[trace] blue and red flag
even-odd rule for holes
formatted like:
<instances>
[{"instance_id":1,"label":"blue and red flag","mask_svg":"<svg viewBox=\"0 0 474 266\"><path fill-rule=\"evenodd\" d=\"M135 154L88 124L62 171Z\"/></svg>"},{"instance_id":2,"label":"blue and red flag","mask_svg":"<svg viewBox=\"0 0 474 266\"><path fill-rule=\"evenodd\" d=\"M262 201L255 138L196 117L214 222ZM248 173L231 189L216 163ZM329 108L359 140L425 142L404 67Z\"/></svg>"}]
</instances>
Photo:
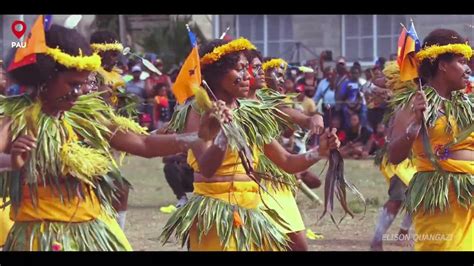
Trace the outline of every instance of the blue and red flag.
<instances>
[{"instance_id":1,"label":"blue and red flag","mask_svg":"<svg viewBox=\"0 0 474 266\"><path fill-rule=\"evenodd\" d=\"M413 20L408 31L404 26L403 28L398 41L397 62L400 68L400 78L402 81L411 80L418 77L418 63L415 56L416 54L421 48L420 42L414 27Z\"/></svg>"}]
</instances>

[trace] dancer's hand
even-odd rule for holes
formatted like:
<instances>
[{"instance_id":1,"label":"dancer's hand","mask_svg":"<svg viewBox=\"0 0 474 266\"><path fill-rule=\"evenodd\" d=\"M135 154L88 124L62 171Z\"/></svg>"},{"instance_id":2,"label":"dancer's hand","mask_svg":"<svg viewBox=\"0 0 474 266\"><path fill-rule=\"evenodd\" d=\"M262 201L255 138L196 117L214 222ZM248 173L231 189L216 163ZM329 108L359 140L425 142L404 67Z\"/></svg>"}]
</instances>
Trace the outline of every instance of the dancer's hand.
<instances>
[{"instance_id":1,"label":"dancer's hand","mask_svg":"<svg viewBox=\"0 0 474 266\"><path fill-rule=\"evenodd\" d=\"M316 114L309 118L309 128L310 132L315 134L317 135L321 135L323 132L324 134L324 123L322 115Z\"/></svg>"},{"instance_id":2,"label":"dancer's hand","mask_svg":"<svg viewBox=\"0 0 474 266\"><path fill-rule=\"evenodd\" d=\"M321 156L325 156L325 157L329 155L329 151L334 149L338 149L340 146L340 142L336 134L337 130L337 129L333 128L330 132L328 128L323 135L321 135L320 140L319 147L318 151Z\"/></svg>"},{"instance_id":3,"label":"dancer's hand","mask_svg":"<svg viewBox=\"0 0 474 266\"><path fill-rule=\"evenodd\" d=\"M169 122L166 122L161 128L153 130L153 131L149 133L152 135L158 135L171 134L176 132L172 132L174 131L168 129Z\"/></svg>"},{"instance_id":4,"label":"dancer's hand","mask_svg":"<svg viewBox=\"0 0 474 266\"><path fill-rule=\"evenodd\" d=\"M232 113L230 109L226 107L225 102L221 101L216 101L218 102L213 102L213 106L210 110L205 112L202 117L198 134L200 138L207 141L215 138L221 129L221 124L227 123L232 120Z\"/></svg>"},{"instance_id":5,"label":"dancer's hand","mask_svg":"<svg viewBox=\"0 0 474 266\"><path fill-rule=\"evenodd\" d=\"M19 169L23 167L29 158L31 150L35 148L36 148L36 139L33 137L28 135L24 135L19 137L13 143L11 151L12 169Z\"/></svg>"},{"instance_id":6,"label":"dancer's hand","mask_svg":"<svg viewBox=\"0 0 474 266\"><path fill-rule=\"evenodd\" d=\"M427 101L425 93L420 90L416 92L410 103L410 111L414 112L415 114L415 121L417 124L421 124L423 120L424 114L424 112L427 108Z\"/></svg>"}]
</instances>

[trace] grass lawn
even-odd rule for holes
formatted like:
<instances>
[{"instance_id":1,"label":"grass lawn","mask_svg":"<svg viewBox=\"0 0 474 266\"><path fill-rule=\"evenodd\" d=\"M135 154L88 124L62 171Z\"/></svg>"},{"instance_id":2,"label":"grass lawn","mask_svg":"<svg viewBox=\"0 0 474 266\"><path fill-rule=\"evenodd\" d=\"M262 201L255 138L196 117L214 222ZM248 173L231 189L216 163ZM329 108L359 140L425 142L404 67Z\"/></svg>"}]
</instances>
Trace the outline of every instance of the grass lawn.
<instances>
[{"instance_id":1,"label":"grass lawn","mask_svg":"<svg viewBox=\"0 0 474 266\"><path fill-rule=\"evenodd\" d=\"M315 240L308 240L312 251L323 251L368 250L378 215L379 208L384 204L388 197L387 193L388 185L385 179L371 160L364 161L348 160L345 164L345 175L361 192L367 200L367 212L363 217L363 206L356 201L354 197L348 191L348 201L353 210L357 213L353 220L348 215L340 225L338 230L327 214L318 224L317 221L323 210L322 206L318 206L311 202L301 191L297 195L297 201L306 226L315 232L323 235L325 239ZM130 180L134 187L129 196L129 207L125 232L134 249L138 251L183 250L174 240L163 247L157 238L170 215L159 212L160 207L175 204L177 200L168 185L164 177L161 158L151 159L146 159L130 156L125 161L123 173ZM384 246L385 250L411 250L411 247L403 247L394 242L385 242ZM399 215L388 233L397 234L402 217ZM342 216L342 209L336 199L335 206L335 216L337 220ZM324 163L320 162L310 170L319 175ZM323 200L323 193L324 179L322 186L314 191Z\"/></svg>"}]
</instances>

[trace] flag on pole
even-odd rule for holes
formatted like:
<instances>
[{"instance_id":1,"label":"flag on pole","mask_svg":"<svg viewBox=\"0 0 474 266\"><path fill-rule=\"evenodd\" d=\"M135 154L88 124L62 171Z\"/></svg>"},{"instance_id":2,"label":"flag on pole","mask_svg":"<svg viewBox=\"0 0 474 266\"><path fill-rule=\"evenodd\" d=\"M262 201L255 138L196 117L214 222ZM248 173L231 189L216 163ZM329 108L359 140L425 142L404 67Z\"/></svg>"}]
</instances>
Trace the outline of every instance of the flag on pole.
<instances>
[{"instance_id":1,"label":"flag on pole","mask_svg":"<svg viewBox=\"0 0 474 266\"><path fill-rule=\"evenodd\" d=\"M36 63L36 53L45 53L46 51L45 31L44 26L44 19L42 14L36 20L27 38L26 42L26 46L23 48L21 47L16 50L14 58L8 69L9 72L20 67L31 64Z\"/></svg>"},{"instance_id":2,"label":"flag on pole","mask_svg":"<svg viewBox=\"0 0 474 266\"><path fill-rule=\"evenodd\" d=\"M44 18L44 29L45 31L49 31L50 28L52 24L52 15L45 15Z\"/></svg>"},{"instance_id":3,"label":"flag on pole","mask_svg":"<svg viewBox=\"0 0 474 266\"><path fill-rule=\"evenodd\" d=\"M200 86L201 82L201 77L200 60L196 38L193 32L188 28L188 32L190 40L192 46L192 50L186 59L179 73L173 86L172 90L179 104L183 104L188 98L194 95L192 88L195 87Z\"/></svg>"},{"instance_id":4,"label":"flag on pole","mask_svg":"<svg viewBox=\"0 0 474 266\"><path fill-rule=\"evenodd\" d=\"M410 80L418 77L418 63L415 57L415 55L421 48L420 42L415 29L413 21L411 21L411 25L408 31L402 24L402 31L399 37L398 44L397 58L397 62L400 68L400 79L403 81Z\"/></svg>"}]
</instances>

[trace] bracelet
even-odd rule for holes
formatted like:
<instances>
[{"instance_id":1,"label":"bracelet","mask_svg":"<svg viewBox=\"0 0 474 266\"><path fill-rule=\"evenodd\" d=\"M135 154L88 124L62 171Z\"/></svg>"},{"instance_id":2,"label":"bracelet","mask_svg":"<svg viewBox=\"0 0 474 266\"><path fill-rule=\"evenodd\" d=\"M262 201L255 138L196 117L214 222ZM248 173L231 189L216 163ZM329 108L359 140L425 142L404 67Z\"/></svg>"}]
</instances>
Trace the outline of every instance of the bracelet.
<instances>
[{"instance_id":1,"label":"bracelet","mask_svg":"<svg viewBox=\"0 0 474 266\"><path fill-rule=\"evenodd\" d=\"M223 131L221 130L218 134L214 140L213 144L219 148L220 150L225 151L226 148L228 144L228 140Z\"/></svg>"},{"instance_id":2,"label":"bracelet","mask_svg":"<svg viewBox=\"0 0 474 266\"><path fill-rule=\"evenodd\" d=\"M194 132L192 133L188 133L180 134L176 135L176 141L181 148L182 150L186 150L186 151L190 148L191 144L201 139L199 138L198 133L199 132Z\"/></svg>"},{"instance_id":3,"label":"bracelet","mask_svg":"<svg viewBox=\"0 0 474 266\"><path fill-rule=\"evenodd\" d=\"M418 135L421 128L421 124L416 123L412 122L407 128L405 132L407 141L408 140L411 140L410 137L414 136L415 139Z\"/></svg>"},{"instance_id":4,"label":"bracelet","mask_svg":"<svg viewBox=\"0 0 474 266\"><path fill-rule=\"evenodd\" d=\"M307 161L311 161L317 159L321 158L320 157L320 155L318 149L319 148L315 148L305 153L305 158Z\"/></svg>"}]
</instances>

